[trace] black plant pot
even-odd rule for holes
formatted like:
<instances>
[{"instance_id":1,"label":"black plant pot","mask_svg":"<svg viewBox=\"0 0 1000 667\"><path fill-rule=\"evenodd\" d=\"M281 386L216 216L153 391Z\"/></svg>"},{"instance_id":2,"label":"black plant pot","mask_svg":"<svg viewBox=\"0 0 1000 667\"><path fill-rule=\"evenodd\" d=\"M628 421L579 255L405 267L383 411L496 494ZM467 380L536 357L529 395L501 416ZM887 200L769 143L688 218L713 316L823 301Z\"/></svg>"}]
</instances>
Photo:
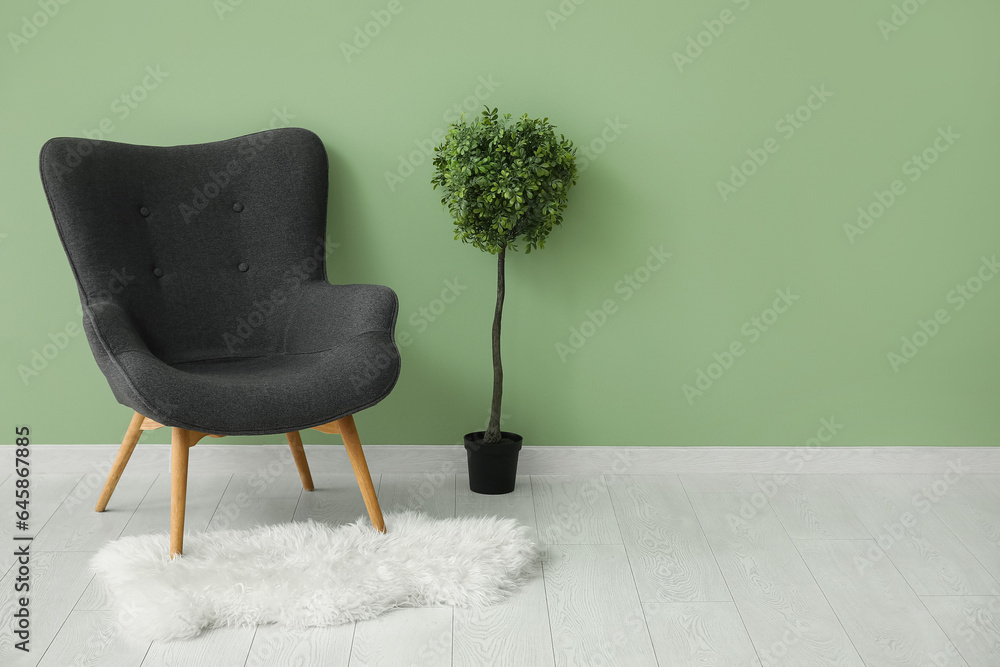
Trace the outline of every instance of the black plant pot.
<instances>
[{"instance_id":1,"label":"black plant pot","mask_svg":"<svg viewBox=\"0 0 1000 667\"><path fill-rule=\"evenodd\" d=\"M475 493L496 495L509 493L514 491L518 457L522 444L522 437L516 433L501 431L501 441L491 444L483 444L484 431L478 431L464 435L465 450L467 450L470 490Z\"/></svg>"}]
</instances>

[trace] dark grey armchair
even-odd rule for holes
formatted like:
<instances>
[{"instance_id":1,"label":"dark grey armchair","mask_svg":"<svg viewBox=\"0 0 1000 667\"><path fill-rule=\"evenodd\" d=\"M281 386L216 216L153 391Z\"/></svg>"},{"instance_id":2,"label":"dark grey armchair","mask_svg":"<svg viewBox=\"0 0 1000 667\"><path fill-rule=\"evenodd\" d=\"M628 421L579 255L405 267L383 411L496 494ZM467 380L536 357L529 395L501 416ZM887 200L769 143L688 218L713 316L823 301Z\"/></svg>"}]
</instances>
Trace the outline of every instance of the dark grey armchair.
<instances>
[{"instance_id":1,"label":"dark grey armchair","mask_svg":"<svg viewBox=\"0 0 1000 667\"><path fill-rule=\"evenodd\" d=\"M206 435L286 434L305 490L314 488L298 431L308 428L342 435L373 525L384 532L382 517L352 415L382 400L398 379L400 360L393 336L399 302L391 288L375 285L330 285L326 273L327 156L321 140L307 129L283 128L207 144L158 147L74 138L52 138L40 151L41 178L60 237L76 279L83 308L83 326L97 362L118 401L136 411L95 510L104 511L142 430L172 426L171 556L182 552L188 449Z\"/></svg>"}]
</instances>

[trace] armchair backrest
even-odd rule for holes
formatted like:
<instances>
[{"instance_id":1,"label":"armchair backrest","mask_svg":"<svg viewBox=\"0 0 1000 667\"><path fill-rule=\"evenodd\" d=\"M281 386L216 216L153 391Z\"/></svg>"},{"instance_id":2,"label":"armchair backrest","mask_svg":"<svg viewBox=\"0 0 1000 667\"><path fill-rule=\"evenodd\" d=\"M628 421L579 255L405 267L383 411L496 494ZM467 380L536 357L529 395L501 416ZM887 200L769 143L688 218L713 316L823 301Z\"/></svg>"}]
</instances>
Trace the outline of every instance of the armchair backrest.
<instances>
[{"instance_id":1,"label":"armchair backrest","mask_svg":"<svg viewBox=\"0 0 1000 667\"><path fill-rule=\"evenodd\" d=\"M121 307L151 352L167 363L265 355L278 350L292 308L304 282L326 280L325 247L328 165L324 145L314 133L300 128L282 128L211 143L165 147L146 146L77 138L54 138L43 146L40 158L41 177L58 231L75 276L84 310L96 302L109 300Z\"/></svg>"}]
</instances>

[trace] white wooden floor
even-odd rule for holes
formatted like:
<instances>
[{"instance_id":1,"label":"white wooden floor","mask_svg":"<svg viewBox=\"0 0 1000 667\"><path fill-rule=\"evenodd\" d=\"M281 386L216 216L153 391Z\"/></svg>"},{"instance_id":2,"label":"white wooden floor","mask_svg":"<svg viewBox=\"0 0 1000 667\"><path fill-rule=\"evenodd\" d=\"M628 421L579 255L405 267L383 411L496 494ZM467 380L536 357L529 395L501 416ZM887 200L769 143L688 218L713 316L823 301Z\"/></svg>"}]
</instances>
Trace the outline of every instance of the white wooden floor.
<instances>
[{"instance_id":1,"label":"white wooden floor","mask_svg":"<svg viewBox=\"0 0 1000 667\"><path fill-rule=\"evenodd\" d=\"M107 593L88 568L88 559L100 546L123 535L165 531L169 522L169 474L126 471L106 514L92 512L103 479L97 472L32 474L33 577L31 654L13 650L10 626L14 572L9 554L0 561L1 665L102 666L428 665L467 666L597 665L683 667L941 666L996 667L1000 664L1000 474L828 474L534 475L521 477L513 495L481 496L470 493L465 475L452 472L375 475L383 510L419 509L437 517L485 514L511 516L532 527L545 549L541 575L507 602L481 612L443 607L400 610L371 621L292 634L277 632L274 626L212 630L191 641L143 643L119 631ZM366 514L352 475L315 472L316 492L302 492L293 465L283 465L275 473L190 474L186 529L194 531L313 519L339 525ZM13 478L0 483L2 553L11 554Z\"/></svg>"}]
</instances>

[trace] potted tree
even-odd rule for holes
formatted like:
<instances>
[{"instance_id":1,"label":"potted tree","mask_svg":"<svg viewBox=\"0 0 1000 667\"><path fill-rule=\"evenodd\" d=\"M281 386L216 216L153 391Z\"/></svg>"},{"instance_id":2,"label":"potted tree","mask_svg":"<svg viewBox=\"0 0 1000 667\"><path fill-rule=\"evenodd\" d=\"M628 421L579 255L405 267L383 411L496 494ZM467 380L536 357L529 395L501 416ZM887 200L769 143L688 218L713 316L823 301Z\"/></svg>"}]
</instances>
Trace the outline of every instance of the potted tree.
<instances>
[{"instance_id":1,"label":"potted tree","mask_svg":"<svg viewBox=\"0 0 1000 667\"><path fill-rule=\"evenodd\" d=\"M471 491L478 493L493 494L509 493L514 489L518 454L523 440L519 434L500 430L503 372L501 360L501 325L505 288L505 255L508 250L516 251L518 241L523 242L526 253L542 247L552 228L561 223L570 187L576 183L577 169L574 145L561 134L558 139L548 119L529 119L526 114L516 121L487 107L480 118L468 123L464 117L450 125L442 143L435 148L433 186L443 188L442 204L447 206L454 220L456 238L498 257L497 297L492 330L493 389L490 416L486 430L466 434L464 438L468 459Z\"/></svg>"}]
</instances>

